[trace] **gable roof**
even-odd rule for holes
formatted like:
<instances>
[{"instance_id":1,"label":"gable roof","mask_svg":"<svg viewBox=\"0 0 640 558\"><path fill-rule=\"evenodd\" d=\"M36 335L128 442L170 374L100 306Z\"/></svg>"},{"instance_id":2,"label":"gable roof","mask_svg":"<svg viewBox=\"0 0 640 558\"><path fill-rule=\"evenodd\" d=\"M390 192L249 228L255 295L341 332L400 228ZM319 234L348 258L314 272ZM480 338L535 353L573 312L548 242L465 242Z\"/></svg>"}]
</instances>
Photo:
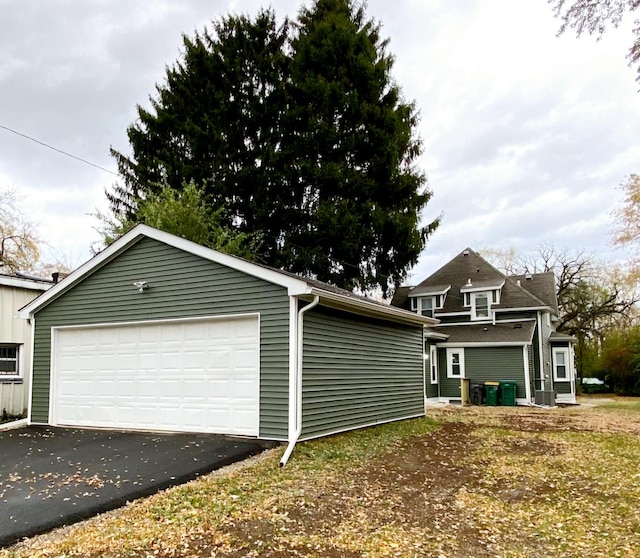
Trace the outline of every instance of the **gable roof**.
<instances>
[{"instance_id":1,"label":"gable roof","mask_svg":"<svg viewBox=\"0 0 640 558\"><path fill-rule=\"evenodd\" d=\"M532 308L549 308L557 314L557 303L553 306L523 286L524 282L519 285L514 279L505 275L469 247L461 252L415 287L408 287L409 291L402 290L400 295L394 297L391 304L406 306L406 300L414 290L418 293L441 289L443 285L451 285L440 313L460 312L469 310L464 305L464 298L462 293L477 290L499 288L502 284L500 303L491 305L495 309L502 310ZM548 279L542 278L536 284L544 284L544 288L540 288L539 292L548 299Z\"/></svg>"},{"instance_id":2,"label":"gable roof","mask_svg":"<svg viewBox=\"0 0 640 558\"><path fill-rule=\"evenodd\" d=\"M45 293L19 310L18 315L23 318L29 318L109 262L144 238L150 238L211 261L286 288L289 296L311 300L315 296L319 296L323 305L341 309L365 316L414 325L435 325L438 320L361 297L349 291L315 280L306 278L214 250L185 239L143 224L139 224L70 274L62 281L56 284Z\"/></svg>"},{"instance_id":3,"label":"gable roof","mask_svg":"<svg viewBox=\"0 0 640 558\"><path fill-rule=\"evenodd\" d=\"M513 280L542 301L553 310L556 315L558 315L558 306L555 280L555 276L553 272L540 273L508 276Z\"/></svg>"}]
</instances>

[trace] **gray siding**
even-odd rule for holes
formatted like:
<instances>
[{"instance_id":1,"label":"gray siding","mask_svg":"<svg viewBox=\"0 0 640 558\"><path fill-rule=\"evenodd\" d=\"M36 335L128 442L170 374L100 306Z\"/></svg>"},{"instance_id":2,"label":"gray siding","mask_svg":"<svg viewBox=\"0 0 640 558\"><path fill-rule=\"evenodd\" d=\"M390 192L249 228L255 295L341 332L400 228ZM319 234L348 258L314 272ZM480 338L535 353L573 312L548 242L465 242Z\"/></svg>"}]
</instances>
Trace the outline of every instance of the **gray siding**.
<instances>
[{"instance_id":1,"label":"gray siding","mask_svg":"<svg viewBox=\"0 0 640 558\"><path fill-rule=\"evenodd\" d=\"M260 312L260 365L261 369L260 392L260 436L264 438L287 439L288 382L289 350L288 344L289 300L286 289L220 265L148 238L143 239L102 267L40 311L36 317L32 420L39 423L48 423L51 340L51 326L90 324ZM148 282L150 288L141 295L131 284L143 279Z\"/></svg>"},{"instance_id":2,"label":"gray siding","mask_svg":"<svg viewBox=\"0 0 640 558\"><path fill-rule=\"evenodd\" d=\"M497 347L465 348L465 376L473 381L477 380L482 382L489 381L511 380L517 382L516 398L526 398L524 371L523 347L509 347Z\"/></svg>"},{"instance_id":3,"label":"gray siding","mask_svg":"<svg viewBox=\"0 0 640 558\"><path fill-rule=\"evenodd\" d=\"M342 430L424 414L423 373L423 332L420 326L414 327L373 320L317 307L304 314L303 377L303 422L302 439Z\"/></svg>"}]
</instances>

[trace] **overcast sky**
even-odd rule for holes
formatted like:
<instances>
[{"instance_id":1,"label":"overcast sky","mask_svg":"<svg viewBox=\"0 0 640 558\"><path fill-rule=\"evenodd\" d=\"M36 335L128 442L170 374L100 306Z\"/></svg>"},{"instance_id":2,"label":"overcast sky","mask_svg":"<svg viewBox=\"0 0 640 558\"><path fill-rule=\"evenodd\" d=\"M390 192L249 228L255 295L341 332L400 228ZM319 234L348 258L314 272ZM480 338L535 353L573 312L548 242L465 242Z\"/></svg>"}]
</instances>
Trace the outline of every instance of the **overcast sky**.
<instances>
[{"instance_id":1,"label":"overcast sky","mask_svg":"<svg viewBox=\"0 0 640 558\"><path fill-rule=\"evenodd\" d=\"M598 42L592 37L556 36L559 24L545 0L369 0L367 13L380 21L396 60L393 73L407 99L415 100L422 116L418 130L425 147L419 165L426 173L434 195L425 212L425 222L443 212L443 223L430 241L411 277L418 282L464 248L514 248L519 252L530 252L542 243L586 250L609 260L624 256L610 247L611 211L622 199L618 186L630 173L640 173L640 95L634 69L627 68L625 56L632 39L630 20ZM8 127L115 172L108 147L129 153L125 129L136 118L135 104L147 105L155 84L163 80L165 66L179 58L182 32L191 35L228 11L254 13L268 2L208 0L0 0L0 126ZM41 235L51 245L44 258L62 257L75 267L90 257L89 245L98 238L91 212L108 209L103 193L118 177L50 150L0 128L0 188L15 187L23 197L24 212L38 223ZM279 17L296 15L301 2L278 0L271 3Z\"/></svg>"}]
</instances>

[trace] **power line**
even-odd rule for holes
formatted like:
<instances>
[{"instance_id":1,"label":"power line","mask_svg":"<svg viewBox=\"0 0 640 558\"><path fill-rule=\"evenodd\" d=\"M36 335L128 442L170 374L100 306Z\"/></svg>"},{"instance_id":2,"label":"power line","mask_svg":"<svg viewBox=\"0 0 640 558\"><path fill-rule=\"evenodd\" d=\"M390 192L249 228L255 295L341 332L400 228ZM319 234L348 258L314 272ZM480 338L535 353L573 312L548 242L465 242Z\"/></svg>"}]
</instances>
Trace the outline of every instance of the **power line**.
<instances>
[{"instance_id":1,"label":"power line","mask_svg":"<svg viewBox=\"0 0 640 558\"><path fill-rule=\"evenodd\" d=\"M93 163L80 157L74 155L50 145L25 134L19 132L4 125L0 124L0 128L19 136L32 141L40 145L48 148L54 151L99 169L103 171L111 174L115 176L119 176L117 173Z\"/></svg>"}]
</instances>

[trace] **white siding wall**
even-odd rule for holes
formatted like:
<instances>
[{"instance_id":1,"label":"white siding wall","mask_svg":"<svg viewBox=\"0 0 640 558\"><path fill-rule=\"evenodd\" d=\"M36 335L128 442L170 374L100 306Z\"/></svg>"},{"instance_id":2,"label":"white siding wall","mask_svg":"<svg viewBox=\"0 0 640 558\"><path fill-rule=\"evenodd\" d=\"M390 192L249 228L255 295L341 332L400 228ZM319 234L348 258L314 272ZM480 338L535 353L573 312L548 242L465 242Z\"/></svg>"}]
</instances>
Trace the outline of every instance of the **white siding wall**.
<instances>
[{"instance_id":1,"label":"white siding wall","mask_svg":"<svg viewBox=\"0 0 640 558\"><path fill-rule=\"evenodd\" d=\"M18 415L27 409L31 375L30 365L31 361L31 327L28 321L16 317L16 311L38 296L41 291L0 285L0 343L21 344L20 353L21 380L3 382L0 377L0 414L4 411L11 415Z\"/></svg>"}]
</instances>

